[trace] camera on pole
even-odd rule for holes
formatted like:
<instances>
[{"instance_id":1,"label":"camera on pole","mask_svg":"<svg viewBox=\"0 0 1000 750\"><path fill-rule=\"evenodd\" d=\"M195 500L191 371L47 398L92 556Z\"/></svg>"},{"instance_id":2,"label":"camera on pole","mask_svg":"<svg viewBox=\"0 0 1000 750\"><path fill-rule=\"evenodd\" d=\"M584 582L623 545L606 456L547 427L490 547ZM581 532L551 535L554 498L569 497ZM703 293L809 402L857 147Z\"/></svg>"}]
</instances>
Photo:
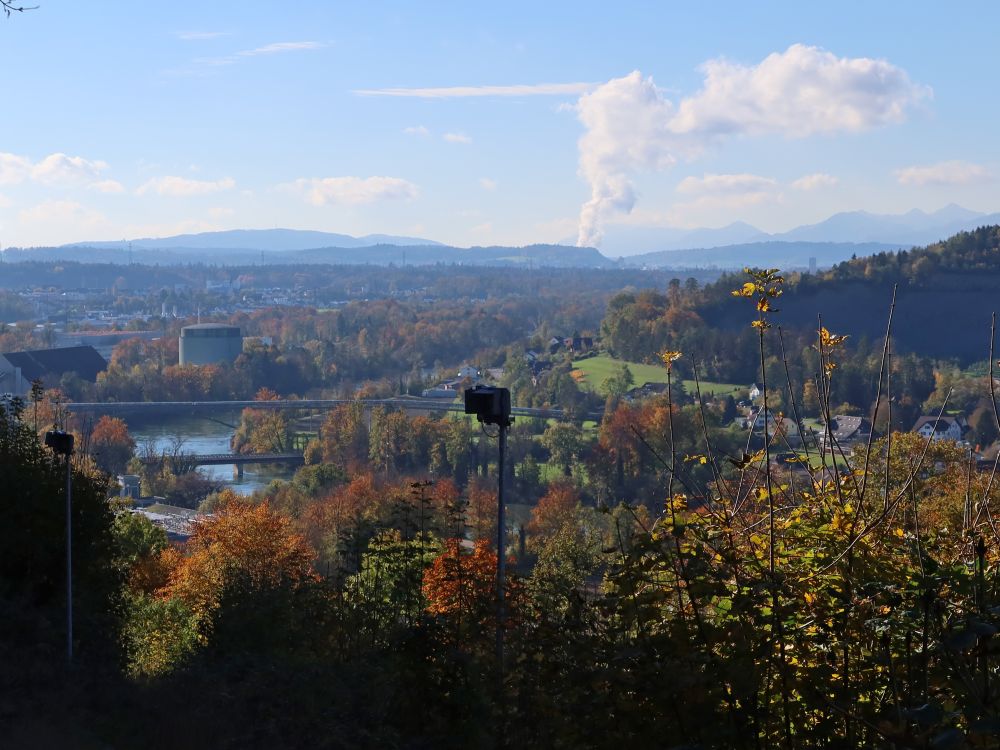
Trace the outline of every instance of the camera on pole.
<instances>
[{"instance_id":1,"label":"camera on pole","mask_svg":"<svg viewBox=\"0 0 1000 750\"><path fill-rule=\"evenodd\" d=\"M505 467L507 432L512 423L511 413L510 393L509 389L481 385L465 390L465 414L476 414L479 423L497 425L499 429L497 437L499 442L498 468L497 547L497 592L496 654L498 669L498 684L502 695L504 680L504 650L506 611L505 593L506 561L505 482Z\"/></svg>"},{"instance_id":2,"label":"camera on pole","mask_svg":"<svg viewBox=\"0 0 1000 750\"><path fill-rule=\"evenodd\" d=\"M465 414L476 414L478 422L505 427L509 427L512 421L510 417L511 406L509 389L496 387L479 385L465 390Z\"/></svg>"},{"instance_id":3,"label":"camera on pole","mask_svg":"<svg viewBox=\"0 0 1000 750\"><path fill-rule=\"evenodd\" d=\"M44 440L45 446L53 450L53 452L59 455L69 456L73 453L74 445L74 435L60 430L47 431Z\"/></svg>"}]
</instances>

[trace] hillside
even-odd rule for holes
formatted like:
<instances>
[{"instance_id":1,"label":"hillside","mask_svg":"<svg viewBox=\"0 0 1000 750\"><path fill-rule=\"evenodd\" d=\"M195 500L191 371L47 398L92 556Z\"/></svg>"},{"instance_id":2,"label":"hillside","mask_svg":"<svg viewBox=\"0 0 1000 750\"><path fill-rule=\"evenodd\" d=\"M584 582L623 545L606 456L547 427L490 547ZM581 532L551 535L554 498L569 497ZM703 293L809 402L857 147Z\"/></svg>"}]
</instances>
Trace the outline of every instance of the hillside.
<instances>
[{"instance_id":1,"label":"hillside","mask_svg":"<svg viewBox=\"0 0 1000 750\"><path fill-rule=\"evenodd\" d=\"M534 245L523 247L498 246L462 248L436 244L405 245L393 244L377 244L347 247L329 245L302 249L266 250L225 247L209 248L150 248L133 245L131 253L118 242L113 247L80 245L5 250L4 257L7 262L32 261L45 261L125 264L131 262L147 265L185 265L193 263L205 263L229 266L267 264L398 265L465 265L582 268L614 268L616 264L599 253L596 249L556 245Z\"/></svg>"},{"instance_id":2,"label":"hillside","mask_svg":"<svg viewBox=\"0 0 1000 750\"><path fill-rule=\"evenodd\" d=\"M959 359L964 362L986 359L988 353L991 316L1000 306L1000 226L995 225L957 234L948 240L909 251L886 253L846 261L816 275L794 274L790 276L775 319L785 328L815 328L818 314L830 330L873 339L883 336L894 285L897 285L894 339L898 348L929 356ZM734 304L729 292L737 283L737 276L729 276L703 290L698 312L707 325L729 331L747 324L747 310Z\"/></svg>"},{"instance_id":3,"label":"hillside","mask_svg":"<svg viewBox=\"0 0 1000 750\"><path fill-rule=\"evenodd\" d=\"M664 268L697 267L739 268L748 265L789 268L809 268L811 258L821 267L827 267L855 256L865 256L880 252L899 249L899 245L879 243L778 241L767 241L687 250L671 250L632 256L622 260L622 264L627 266Z\"/></svg>"}]
</instances>

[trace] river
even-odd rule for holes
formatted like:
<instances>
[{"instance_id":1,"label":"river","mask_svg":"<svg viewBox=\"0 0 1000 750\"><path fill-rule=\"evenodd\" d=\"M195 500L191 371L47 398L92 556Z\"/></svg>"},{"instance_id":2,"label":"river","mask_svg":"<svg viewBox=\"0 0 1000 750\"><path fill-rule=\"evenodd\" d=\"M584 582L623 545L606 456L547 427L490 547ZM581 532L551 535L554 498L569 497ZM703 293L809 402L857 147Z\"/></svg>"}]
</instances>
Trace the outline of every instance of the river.
<instances>
[{"instance_id":1,"label":"river","mask_svg":"<svg viewBox=\"0 0 1000 750\"><path fill-rule=\"evenodd\" d=\"M229 425L235 425L239 420L240 415L237 411L232 413L213 413L212 417L217 421L203 417L187 416L173 416L142 420L134 418L128 420L129 430L139 450L150 441L157 453L164 451L170 452L176 438L183 439L183 452L201 454L230 452L230 440L234 431ZM270 483L274 479L289 479L292 471L284 471L279 467L251 464L244 467L243 478L236 479L232 466L206 466L199 469L205 476L219 481L239 494L248 495Z\"/></svg>"}]
</instances>

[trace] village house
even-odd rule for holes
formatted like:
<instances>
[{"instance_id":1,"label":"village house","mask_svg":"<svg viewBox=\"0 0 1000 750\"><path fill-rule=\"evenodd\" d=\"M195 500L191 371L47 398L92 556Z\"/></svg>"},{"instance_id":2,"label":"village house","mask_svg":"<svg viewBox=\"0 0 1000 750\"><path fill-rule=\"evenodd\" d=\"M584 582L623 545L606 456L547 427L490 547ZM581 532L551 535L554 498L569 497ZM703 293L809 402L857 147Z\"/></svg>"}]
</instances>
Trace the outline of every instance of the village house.
<instances>
[{"instance_id":1,"label":"village house","mask_svg":"<svg viewBox=\"0 0 1000 750\"><path fill-rule=\"evenodd\" d=\"M929 438L933 441L946 440L961 441L968 428L966 421L963 417L956 417L943 415L939 416L921 416L917 421L911 431L920 435L925 438Z\"/></svg>"},{"instance_id":2,"label":"village house","mask_svg":"<svg viewBox=\"0 0 1000 750\"><path fill-rule=\"evenodd\" d=\"M569 352L578 353L589 351L594 348L593 338L586 336L576 336L563 339L563 344Z\"/></svg>"},{"instance_id":3,"label":"village house","mask_svg":"<svg viewBox=\"0 0 1000 750\"><path fill-rule=\"evenodd\" d=\"M768 434L773 434L776 419L772 410L767 408L766 413L763 406L759 408L750 408L747 413L742 425L744 429L751 429L754 431L763 431L765 428L765 420Z\"/></svg>"},{"instance_id":4,"label":"village house","mask_svg":"<svg viewBox=\"0 0 1000 750\"><path fill-rule=\"evenodd\" d=\"M867 441L873 433L871 422L866 417L857 416L837 415L830 420L829 430L825 429L821 430L819 436L819 443L821 447L846 449L858 443Z\"/></svg>"},{"instance_id":5,"label":"village house","mask_svg":"<svg viewBox=\"0 0 1000 750\"><path fill-rule=\"evenodd\" d=\"M635 387L624 393L623 398L628 402L639 400L666 393L667 387L667 383L657 382L646 382L639 386Z\"/></svg>"}]
</instances>

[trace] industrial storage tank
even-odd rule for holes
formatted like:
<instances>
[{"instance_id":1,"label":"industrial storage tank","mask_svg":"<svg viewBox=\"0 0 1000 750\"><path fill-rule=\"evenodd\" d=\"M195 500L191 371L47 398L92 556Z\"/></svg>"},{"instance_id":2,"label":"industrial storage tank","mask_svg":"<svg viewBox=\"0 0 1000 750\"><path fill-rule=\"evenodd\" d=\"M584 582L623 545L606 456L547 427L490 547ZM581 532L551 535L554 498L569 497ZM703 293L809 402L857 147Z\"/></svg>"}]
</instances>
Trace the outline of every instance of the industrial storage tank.
<instances>
[{"instance_id":1,"label":"industrial storage tank","mask_svg":"<svg viewBox=\"0 0 1000 750\"><path fill-rule=\"evenodd\" d=\"M179 343L179 360L181 365L196 365L213 364L225 362L233 363L243 349L243 341L240 327L223 324L205 323L182 327Z\"/></svg>"}]
</instances>

